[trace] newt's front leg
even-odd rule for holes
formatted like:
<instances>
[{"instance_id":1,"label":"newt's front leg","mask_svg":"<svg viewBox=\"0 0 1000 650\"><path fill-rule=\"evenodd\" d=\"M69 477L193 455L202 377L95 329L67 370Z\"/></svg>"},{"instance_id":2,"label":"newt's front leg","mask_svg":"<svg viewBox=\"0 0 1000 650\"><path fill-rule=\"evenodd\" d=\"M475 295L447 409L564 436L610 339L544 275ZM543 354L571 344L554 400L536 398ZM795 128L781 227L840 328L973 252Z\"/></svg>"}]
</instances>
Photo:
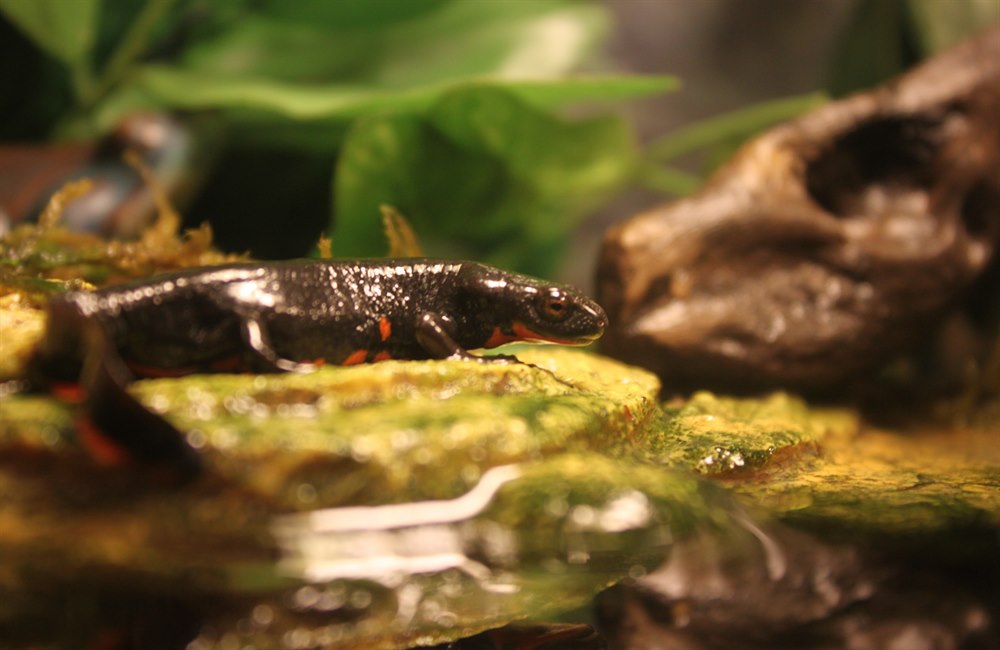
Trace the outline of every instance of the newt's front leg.
<instances>
[{"instance_id":1,"label":"newt's front leg","mask_svg":"<svg viewBox=\"0 0 1000 650\"><path fill-rule=\"evenodd\" d=\"M449 359L472 360L484 363L518 363L515 357L507 355L483 356L471 354L457 343L453 335L454 323L452 319L446 315L425 312L419 316L415 329L417 341L432 358L443 359Z\"/></svg>"},{"instance_id":2,"label":"newt's front leg","mask_svg":"<svg viewBox=\"0 0 1000 650\"><path fill-rule=\"evenodd\" d=\"M265 327L257 318L247 317L241 325L241 335L259 370L270 372L284 372L307 373L315 371L319 366L312 363L297 362L289 359L282 358L275 350Z\"/></svg>"}]
</instances>

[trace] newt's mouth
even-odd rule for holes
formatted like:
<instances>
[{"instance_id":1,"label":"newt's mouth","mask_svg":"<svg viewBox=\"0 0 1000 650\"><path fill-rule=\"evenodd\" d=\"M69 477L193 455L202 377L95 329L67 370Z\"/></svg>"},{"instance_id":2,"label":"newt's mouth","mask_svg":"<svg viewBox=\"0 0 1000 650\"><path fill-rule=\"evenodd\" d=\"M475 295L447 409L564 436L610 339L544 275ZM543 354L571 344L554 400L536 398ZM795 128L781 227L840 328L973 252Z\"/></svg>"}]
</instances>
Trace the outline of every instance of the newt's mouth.
<instances>
[{"instance_id":1,"label":"newt's mouth","mask_svg":"<svg viewBox=\"0 0 1000 650\"><path fill-rule=\"evenodd\" d=\"M573 346L580 346L587 345L596 341L603 334L604 328L602 327L595 332L588 332L577 335L573 335L569 338L544 334L535 331L520 322L515 322L512 327L513 332L518 339L536 342L549 343Z\"/></svg>"}]
</instances>

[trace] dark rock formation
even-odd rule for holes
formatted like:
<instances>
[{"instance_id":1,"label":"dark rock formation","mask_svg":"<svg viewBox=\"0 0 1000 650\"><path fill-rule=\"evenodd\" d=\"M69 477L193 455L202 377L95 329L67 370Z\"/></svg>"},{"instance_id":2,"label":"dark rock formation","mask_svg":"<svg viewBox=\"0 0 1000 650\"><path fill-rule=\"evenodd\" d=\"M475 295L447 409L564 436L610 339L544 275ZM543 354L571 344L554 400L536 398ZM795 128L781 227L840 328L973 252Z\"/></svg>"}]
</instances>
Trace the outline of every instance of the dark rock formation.
<instances>
[{"instance_id":1,"label":"dark rock formation","mask_svg":"<svg viewBox=\"0 0 1000 650\"><path fill-rule=\"evenodd\" d=\"M638 215L606 233L598 269L598 297L612 320L603 351L658 372L669 389L708 388L751 391L780 387L810 392L833 391L872 374L897 354L928 347L929 337L949 316L972 306L980 333L995 341L1000 295L997 250L1000 246L1000 25L882 87L829 104L801 118L771 130L746 145L697 195Z\"/></svg>"}]
</instances>

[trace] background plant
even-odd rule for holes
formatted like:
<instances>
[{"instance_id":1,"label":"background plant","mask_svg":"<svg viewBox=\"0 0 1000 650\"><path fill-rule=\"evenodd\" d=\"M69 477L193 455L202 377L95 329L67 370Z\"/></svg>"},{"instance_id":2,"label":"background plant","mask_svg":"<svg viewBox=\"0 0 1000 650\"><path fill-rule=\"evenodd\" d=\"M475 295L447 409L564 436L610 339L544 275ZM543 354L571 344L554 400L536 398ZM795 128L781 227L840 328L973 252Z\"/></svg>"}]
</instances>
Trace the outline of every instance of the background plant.
<instances>
[{"instance_id":1,"label":"background plant","mask_svg":"<svg viewBox=\"0 0 1000 650\"><path fill-rule=\"evenodd\" d=\"M183 114L201 141L212 145L218 157L197 201L185 211L193 222L211 218L223 245L268 257L306 254L322 229L330 231L337 255L372 255L384 252L377 205L393 204L411 219L430 253L478 258L544 276L559 264L567 236L582 218L628 186L645 186L674 196L689 192L748 135L824 101L822 92L758 105L676 131L639 148L629 125L608 104L669 91L678 86L673 78L594 74L603 69L597 54L609 29L609 16L600 4L569 0L340 0L336 2L287 2L283 0L0 0L0 87L6 100L0 110L0 138L7 140L59 140L100 136L131 111L165 110ZM992 17L989 2L942 3L931 0L861 0L830 83L836 93L880 81ZM680 165L694 151L702 156L700 166Z\"/></svg>"}]
</instances>

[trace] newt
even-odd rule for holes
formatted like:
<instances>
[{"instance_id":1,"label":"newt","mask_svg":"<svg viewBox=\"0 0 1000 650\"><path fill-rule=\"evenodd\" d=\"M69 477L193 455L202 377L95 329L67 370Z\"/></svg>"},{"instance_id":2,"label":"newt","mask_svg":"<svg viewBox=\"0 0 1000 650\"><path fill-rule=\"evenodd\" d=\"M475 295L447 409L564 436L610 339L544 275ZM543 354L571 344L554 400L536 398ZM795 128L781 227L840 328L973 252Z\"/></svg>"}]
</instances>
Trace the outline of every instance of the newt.
<instances>
[{"instance_id":1,"label":"newt","mask_svg":"<svg viewBox=\"0 0 1000 650\"><path fill-rule=\"evenodd\" d=\"M514 341L535 341L584 346L600 337L608 323L602 308L576 289L473 262L423 259L392 260L303 260L265 263L241 263L190 269L94 291L72 291L49 301L47 329L29 365L29 385L60 395L76 392L85 416L77 429L83 443L97 458L172 466L187 475L198 473L201 461L182 433L138 402L125 388L135 378L166 377L205 372L309 372L324 364L347 365L385 360L464 359L485 362L513 362L512 356L477 356L468 350L496 347Z\"/></svg>"}]
</instances>

